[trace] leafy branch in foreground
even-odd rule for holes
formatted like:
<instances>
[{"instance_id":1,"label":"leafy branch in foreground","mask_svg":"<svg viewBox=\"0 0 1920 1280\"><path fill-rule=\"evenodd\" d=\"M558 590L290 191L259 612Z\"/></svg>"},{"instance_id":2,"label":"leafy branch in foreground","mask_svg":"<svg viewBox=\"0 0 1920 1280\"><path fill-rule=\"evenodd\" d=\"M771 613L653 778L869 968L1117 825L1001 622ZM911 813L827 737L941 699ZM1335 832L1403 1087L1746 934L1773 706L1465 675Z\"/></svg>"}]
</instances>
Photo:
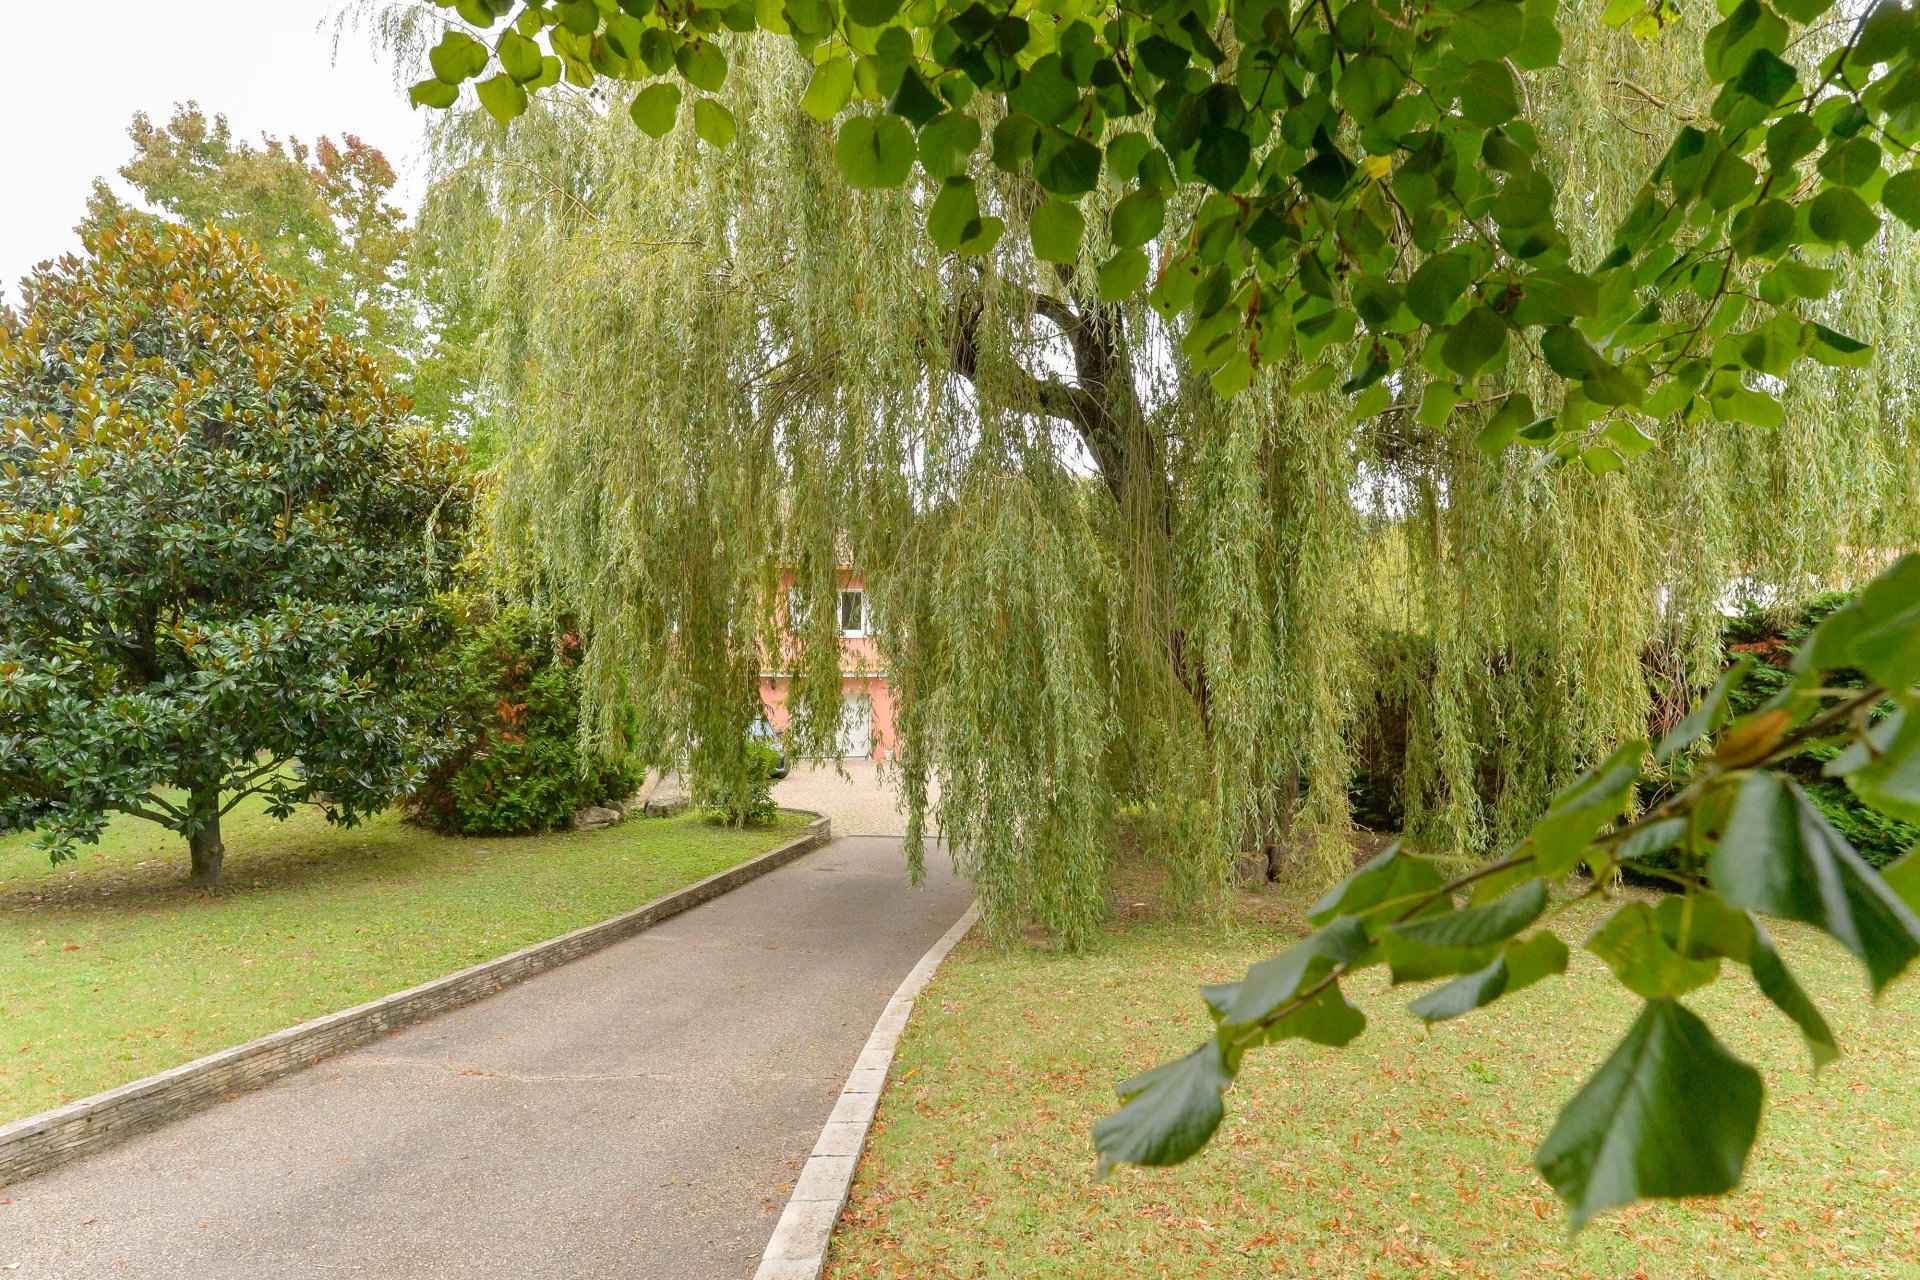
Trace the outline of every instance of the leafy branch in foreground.
<instances>
[{"instance_id":1,"label":"leafy branch in foreground","mask_svg":"<svg viewBox=\"0 0 1920 1280\"><path fill-rule=\"evenodd\" d=\"M479 104L504 124L525 112L532 94L637 82L628 110L641 131L662 138L686 115L708 146L732 146L738 119L722 95L741 53L728 32L784 36L814 68L801 108L838 131L833 155L852 186L895 189L924 176L929 237L961 257L988 254L1013 220L981 180L989 169L1030 180L1038 206L1026 223L1036 260L1088 266L1108 303L1140 293L1182 327L1181 348L1223 396L1245 389L1263 366L1300 367L1299 392L1340 389L1364 418L1391 407L1395 370L1419 363L1439 384L1424 407L1443 420L1459 405L1498 403L1481 434L1490 450L1521 440L1606 473L1651 447L1645 424L1678 416L1777 426L1784 410L1767 382L1802 360L1858 368L1872 353L1809 311L1836 288L1831 256L1870 249L1887 214L1920 226L1920 170L1906 167L1920 138L1920 19L1899 3L1877 3L1835 21L1833 0L1728 0L1699 41L1701 83L1715 94L1707 111L1686 114L1599 262L1576 261L1568 229L1587 206L1560 193L1535 125L1533 76L1559 66L1565 17L1551 0L1138 0L911 0L435 0L455 13L411 96L416 105L451 108L471 81ZM1684 19L1664 0L1613 0L1604 20L1650 40ZM1558 383L1548 404L1506 385L1514 350L1538 351Z\"/></svg>"},{"instance_id":2,"label":"leafy branch in foreground","mask_svg":"<svg viewBox=\"0 0 1920 1280\"><path fill-rule=\"evenodd\" d=\"M1762 994L1799 1027L1817 1069L1840 1052L1825 1018L1783 962L1760 918L1771 914L1828 932L1862 962L1876 996L1920 954L1920 850L1879 873L1859 857L1798 786L1772 767L1816 743L1845 743L1826 769L1883 814L1920 820L1920 555L1905 556L1817 629L1795 657L1792 681L1765 705L1727 725L1729 698L1751 668L1736 666L1650 754L1655 767L1680 758L1718 731L1689 783L1656 809L1622 820L1650 758L1646 742L1630 742L1565 790L1508 857L1455 877L1396 845L1362 867L1309 911L1318 930L1282 954L1253 966L1239 983L1203 988L1216 1034L1188 1055L1120 1085L1123 1107L1094 1126L1100 1161L1171 1166L1204 1148L1224 1116L1223 1096L1249 1050L1294 1037L1338 1048L1358 1036L1367 1020L1340 992L1341 978L1384 963L1394 984L1447 978L1410 1004L1427 1023L1457 1018L1567 969L1569 946L1542 922L1573 898L1605 894L1620 869L1666 878L1677 891L1656 904L1626 900L1584 943L1645 1006L1619 1045L1565 1107L1534 1161L1581 1226L1595 1214L1645 1198L1719 1194L1738 1184L1757 1130L1764 1095L1759 1073L1731 1053L1681 998L1720 979L1723 961L1745 967ZM1866 689L1830 689L1821 676L1837 669L1863 672ZM1678 872L1645 861L1667 850L1678 852Z\"/></svg>"}]
</instances>

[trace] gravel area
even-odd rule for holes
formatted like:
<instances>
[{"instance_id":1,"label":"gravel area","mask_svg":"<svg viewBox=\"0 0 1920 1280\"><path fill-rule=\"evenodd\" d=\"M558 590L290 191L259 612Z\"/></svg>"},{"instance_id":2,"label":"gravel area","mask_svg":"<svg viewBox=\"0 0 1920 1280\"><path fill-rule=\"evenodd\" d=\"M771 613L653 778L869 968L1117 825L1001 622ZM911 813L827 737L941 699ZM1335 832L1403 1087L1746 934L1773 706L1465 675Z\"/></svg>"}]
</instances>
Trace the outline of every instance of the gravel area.
<instances>
[{"instance_id":1,"label":"gravel area","mask_svg":"<svg viewBox=\"0 0 1920 1280\"><path fill-rule=\"evenodd\" d=\"M833 835L904 835L907 820L897 792L893 771L870 760L797 762L789 776L776 784L772 792L777 803L785 807L805 809L825 814L831 819Z\"/></svg>"}]
</instances>

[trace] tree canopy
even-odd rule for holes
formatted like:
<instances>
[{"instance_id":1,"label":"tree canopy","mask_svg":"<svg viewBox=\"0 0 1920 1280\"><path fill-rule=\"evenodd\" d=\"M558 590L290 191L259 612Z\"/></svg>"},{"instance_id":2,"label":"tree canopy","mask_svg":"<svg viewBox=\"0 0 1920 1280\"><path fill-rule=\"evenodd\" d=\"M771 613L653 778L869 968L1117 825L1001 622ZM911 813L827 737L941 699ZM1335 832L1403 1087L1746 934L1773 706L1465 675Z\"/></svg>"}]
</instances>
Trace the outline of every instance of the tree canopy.
<instances>
[{"instance_id":1,"label":"tree canopy","mask_svg":"<svg viewBox=\"0 0 1920 1280\"><path fill-rule=\"evenodd\" d=\"M36 827L55 860L94 837L116 811L160 822L188 839L196 881L216 879L223 854L219 819L243 797L259 794L278 817L309 801L343 824L380 809L415 783L441 740L422 665L443 637L434 598L448 584L471 500L459 445L407 421L372 357L326 327L327 310L266 269L258 252L233 233L118 223L90 234L86 256L45 264L26 280L24 313L0 329L0 582L0 828Z\"/></svg>"},{"instance_id":2,"label":"tree canopy","mask_svg":"<svg viewBox=\"0 0 1920 1280\"><path fill-rule=\"evenodd\" d=\"M257 143L235 136L227 118L187 101L175 104L164 125L138 112L127 129L134 155L116 172L140 197L136 205L123 200L105 178L94 182L80 231L83 237L99 235L121 220L154 224L166 220L198 229L212 225L243 235L258 248L266 268L294 282L305 296L327 302L326 329L347 338L380 362L387 380L412 398L412 412L437 425L466 424L471 377L460 329L469 319L447 294L448 271L432 254L417 251L406 213L394 203L395 172L382 150L353 134L312 140L264 134Z\"/></svg>"},{"instance_id":3,"label":"tree canopy","mask_svg":"<svg viewBox=\"0 0 1920 1280\"><path fill-rule=\"evenodd\" d=\"M768 663L794 672L799 740L826 743L838 718L838 641L824 621L842 561L864 574L901 707L901 778L917 816L936 821L978 882L994 928L1037 917L1068 946L1087 940L1105 910L1108 823L1124 806L1145 805L1177 882L1203 896L1221 884L1229 852L1270 841L1290 819L1326 876L1345 873L1348 797L1370 712L1384 698L1408 705L1406 765L1395 784L1422 845L1480 855L1520 836L1560 786L1719 673L1720 605L1737 590L1801 592L1915 540L1920 475L1911 414L1913 237L1888 223L1868 256L1798 245L1767 268L1822 281L1832 295L1787 308L1874 342L1873 355L1742 380L1784 407L1774 427L1722 423L1700 406L1654 416L1617 405L1581 429L1626 440L1635 463L1594 473L1530 415L1568 404L1565 379L1530 338L1478 387L1427 359L1447 336L1426 323L1399 332L1409 350L1374 387L1343 392L1325 362L1361 359L1371 337L1343 338L1324 297L1304 306L1294 345L1229 397L1193 336L1205 321L1154 306L1149 289L1112 302L1099 288L1115 213L1139 191L1107 177L1079 201L1086 230L1069 262L1038 253L1031 226L1061 216L1035 174L972 158L974 193L1009 230L978 252L950 253L925 232L943 184L865 192L844 171L835 134L806 109L818 67L783 39L720 37L733 73L719 90L735 129L725 148L685 131L636 146L631 120L593 90L540 98L503 133L482 113L455 114L438 130L436 172L447 210L421 230L483 263L491 372L510 438L501 469L503 541L537 565L595 638L588 678L600 706L642 705L651 749L737 731L755 713L754 674ZM1600 264L1682 120L1707 119L1720 89L1697 65L1711 23L1689 14L1652 42L1568 15L1554 68L1519 77L1569 264ZM1183 180L1149 246L1168 265L1182 260L1217 193ZM789 647L777 628L788 570L822 622ZM388 37L425 57L442 32L415 7L391 17ZM1700 320L1710 300L1650 282L1643 303ZM1724 334L1746 334L1745 291L1712 304ZM1485 210L1455 219L1462 242L1496 234ZM992 133L1002 106L983 93L966 107ZM1435 255L1400 237L1404 276ZM1811 67L1838 27L1792 50Z\"/></svg>"},{"instance_id":4,"label":"tree canopy","mask_svg":"<svg viewBox=\"0 0 1920 1280\"><path fill-rule=\"evenodd\" d=\"M1675 897L1624 903L1586 945L1645 1006L1535 1155L1578 1221L1643 1196L1714 1194L1738 1182L1763 1109L1762 1082L1682 1000L1739 965L1826 1061L1838 1045L1757 920L1768 913L1820 927L1856 954L1878 992L1920 954L1912 859L1879 876L1772 765L1816 741L1843 747L1827 770L1886 815L1915 808L1920 562L1904 557L1812 635L1785 689L1730 725L1715 643L1728 597L1855 577L1917 541L1911 226L1920 223L1920 68L1914 11L1893 2L1845 13L1820 0L1727 0L1713 11L1632 0L1586 9L1537 0L949 3L876 0L688 5L448 0L465 27L395 19L388 33L432 67L413 98L441 109L473 97L510 135L466 117L441 134L440 163L498 215L485 238L501 319L493 368L511 417L502 529L603 640L602 689L660 694L654 735L717 733L744 714L763 659L795 673L802 737L826 733L838 681L831 634L778 634L785 572L821 603L847 561L867 580L902 709L902 769L917 834L936 778L939 818L999 930L1036 917L1068 945L1087 939L1105 904L1109 820L1128 806L1160 825L1177 885L1217 884L1223 857L1297 813L1324 836L1322 872L1346 872L1346 793L1370 705L1405 698L1407 842L1341 880L1314 912L1315 934L1205 996L1215 1029L1191 1055L1130 1082L1094 1140L1104 1160L1172 1164L1205 1145L1245 1054L1280 1039L1346 1044L1366 1024L1340 979L1379 964L1398 982L1445 980L1412 1006L1427 1021L1457 1017L1563 970L1569 947L1547 925L1569 894L1604 893L1622 865L1671 878ZM1638 814L1640 785L1657 779L1674 793Z\"/></svg>"}]
</instances>

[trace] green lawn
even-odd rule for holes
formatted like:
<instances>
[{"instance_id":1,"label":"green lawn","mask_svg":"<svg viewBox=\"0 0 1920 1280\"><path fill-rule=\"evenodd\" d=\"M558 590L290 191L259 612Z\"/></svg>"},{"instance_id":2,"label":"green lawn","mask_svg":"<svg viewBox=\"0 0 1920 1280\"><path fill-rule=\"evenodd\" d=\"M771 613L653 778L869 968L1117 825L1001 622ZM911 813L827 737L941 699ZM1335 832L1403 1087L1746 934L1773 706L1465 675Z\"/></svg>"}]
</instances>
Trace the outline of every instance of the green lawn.
<instances>
[{"instance_id":1,"label":"green lawn","mask_svg":"<svg viewBox=\"0 0 1920 1280\"><path fill-rule=\"evenodd\" d=\"M306 1019L359 1003L617 914L789 840L806 819L783 814L777 827L733 832L693 817L639 818L597 832L514 838L451 838L423 832L388 814L353 830L332 829L311 809L279 824L252 807L227 818L225 884L211 893L187 889L185 843L149 823L125 819L77 860L52 866L24 835L0 839L0 1124L105 1089Z\"/></svg>"},{"instance_id":2,"label":"green lawn","mask_svg":"<svg viewBox=\"0 0 1920 1280\"><path fill-rule=\"evenodd\" d=\"M1770 1102L1744 1190L1723 1201L1653 1204L1601 1218L1570 1242L1562 1209L1528 1162L1556 1112L1634 1017L1632 1002L1592 956L1577 951L1572 972L1428 1034L1403 1008L1416 989L1390 992L1382 979L1354 984L1350 995L1370 1016L1369 1030L1345 1052L1292 1043L1254 1054L1228 1098L1229 1118L1207 1152L1174 1171L1124 1169L1096 1182L1088 1127L1112 1105L1112 1082L1188 1049L1210 1030L1195 984L1229 979L1306 928L1298 902L1276 893L1265 905L1271 921L1237 937L1150 921L1117 926L1095 954L1065 958L967 941L919 1000L829 1261L828 1278L923 1277L1460 1277L1920 1277L1920 981L1911 976L1890 990L1871 1024L1863 980L1849 956L1804 929L1778 927L1780 946L1828 1012L1847 1055L1815 1080L1794 1028L1736 974L1690 1000L1729 1045L1764 1070ZM1577 942L1601 916L1603 903L1582 903L1560 919L1562 936Z\"/></svg>"}]
</instances>

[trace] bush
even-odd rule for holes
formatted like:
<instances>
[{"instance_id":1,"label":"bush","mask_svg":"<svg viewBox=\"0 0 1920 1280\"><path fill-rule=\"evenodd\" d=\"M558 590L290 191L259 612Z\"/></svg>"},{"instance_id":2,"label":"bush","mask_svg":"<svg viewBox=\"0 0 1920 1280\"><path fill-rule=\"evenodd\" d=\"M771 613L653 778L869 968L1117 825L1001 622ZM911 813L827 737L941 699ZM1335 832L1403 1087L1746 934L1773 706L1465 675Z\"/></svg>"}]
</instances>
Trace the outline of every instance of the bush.
<instances>
[{"instance_id":1,"label":"bush","mask_svg":"<svg viewBox=\"0 0 1920 1280\"><path fill-rule=\"evenodd\" d=\"M641 777L631 766L583 753L579 741L581 644L578 635L523 608L512 608L472 625L453 657L449 678L455 718L461 728L461 746L408 801L409 816L427 826L457 834L524 834L561 828L578 808L622 799L636 791Z\"/></svg>"},{"instance_id":2,"label":"bush","mask_svg":"<svg viewBox=\"0 0 1920 1280\"><path fill-rule=\"evenodd\" d=\"M763 825L773 821L779 812L770 793L779 753L763 743L742 740L739 758L722 761L713 758L719 751L697 753L693 776L692 797L694 805L703 810L710 820L732 826Z\"/></svg>"},{"instance_id":3,"label":"bush","mask_svg":"<svg viewBox=\"0 0 1920 1280\"><path fill-rule=\"evenodd\" d=\"M1729 702L1734 714L1744 714L1760 707L1788 684L1792 678L1788 666L1793 652L1820 622L1852 599L1845 593L1823 593L1786 612L1785 616L1751 606L1728 626L1728 664L1747 654L1755 659L1754 669ZM1816 747L1784 763L1780 770L1795 777L1830 823L1851 843L1864 860L1877 867L1884 867L1920 844L1920 828L1882 814L1859 801L1843 781L1823 777L1822 767L1837 754L1837 747ZM1858 672L1833 672L1827 682L1834 687L1863 688L1865 683ZM1873 718L1891 713L1893 703L1883 702Z\"/></svg>"}]
</instances>

